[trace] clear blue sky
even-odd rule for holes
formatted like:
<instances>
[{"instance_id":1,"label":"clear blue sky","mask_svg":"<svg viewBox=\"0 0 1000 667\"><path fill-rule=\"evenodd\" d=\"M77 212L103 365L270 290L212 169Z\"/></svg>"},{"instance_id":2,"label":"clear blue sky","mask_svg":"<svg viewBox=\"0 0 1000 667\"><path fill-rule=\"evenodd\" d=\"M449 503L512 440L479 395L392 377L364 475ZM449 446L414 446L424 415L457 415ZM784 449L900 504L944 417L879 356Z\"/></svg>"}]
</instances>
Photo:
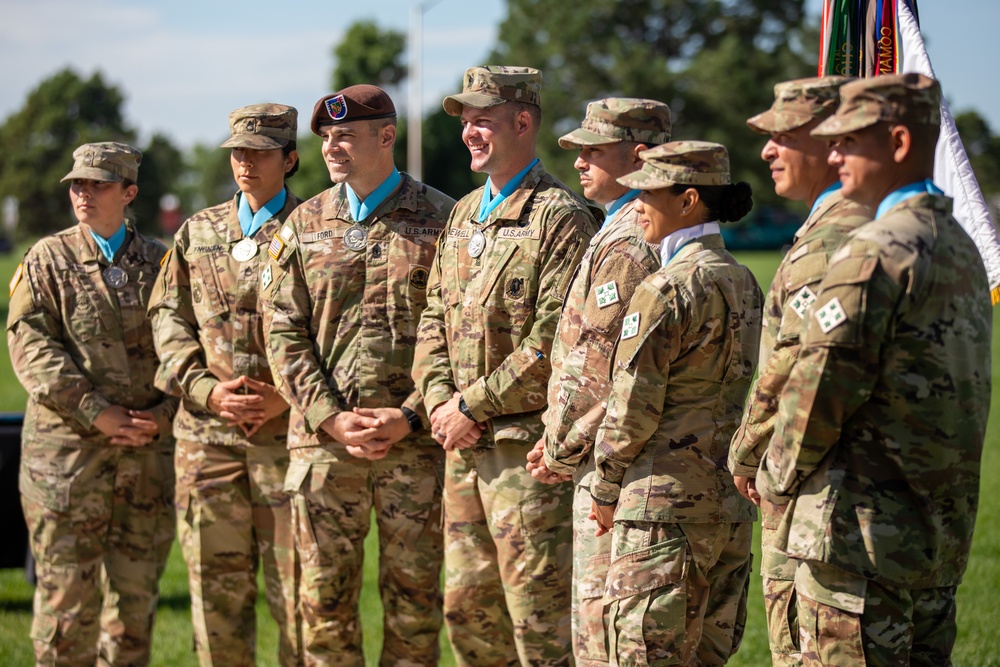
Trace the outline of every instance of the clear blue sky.
<instances>
[{"instance_id":1,"label":"clear blue sky","mask_svg":"<svg viewBox=\"0 0 1000 667\"><path fill-rule=\"evenodd\" d=\"M37 82L68 65L86 76L98 69L127 95L126 118L146 138L159 131L186 148L196 142L216 143L227 135L227 112L242 105L265 101L289 103L308 115L316 99L329 91L333 60L331 52L348 24L367 17L385 27L407 30L412 2L408 0L376 0L336 3L302 0L284 4L248 0L237 3L203 0L0 0L0 120L18 109ZM988 119L995 133L1000 133L1000 76L991 70L1000 59L1000 43L994 34L1000 22L1000 0L924 0L919 3L922 27L934 68L954 111L975 108ZM467 67L484 63L506 9L503 0L441 0L426 12L424 21L425 107L435 107L443 96L450 93ZM399 107L405 106L405 91L392 91ZM813 15L819 12L820 0L806 0Z\"/></svg>"}]
</instances>

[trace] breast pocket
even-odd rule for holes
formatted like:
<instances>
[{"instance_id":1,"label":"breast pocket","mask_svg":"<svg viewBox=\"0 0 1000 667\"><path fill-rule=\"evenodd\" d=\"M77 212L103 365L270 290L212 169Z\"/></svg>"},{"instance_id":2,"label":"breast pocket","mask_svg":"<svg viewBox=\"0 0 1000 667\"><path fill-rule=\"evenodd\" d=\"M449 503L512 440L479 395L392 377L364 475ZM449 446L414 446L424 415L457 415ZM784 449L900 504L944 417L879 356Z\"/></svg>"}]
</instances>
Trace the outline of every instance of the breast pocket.
<instances>
[{"instance_id":1,"label":"breast pocket","mask_svg":"<svg viewBox=\"0 0 1000 667\"><path fill-rule=\"evenodd\" d=\"M225 258L221 262L211 255L201 255L191 259L191 298L195 315L200 325L214 318L220 317L229 311L228 299L223 286L222 277L226 269L224 264Z\"/></svg>"},{"instance_id":2,"label":"breast pocket","mask_svg":"<svg viewBox=\"0 0 1000 667\"><path fill-rule=\"evenodd\" d=\"M103 279L98 264L92 267L79 267L71 268L68 273L68 288L65 292L66 297L64 318L68 331L73 339L81 343L85 343L99 336L113 335L117 337L121 336L121 326L104 292Z\"/></svg>"},{"instance_id":3,"label":"breast pocket","mask_svg":"<svg viewBox=\"0 0 1000 667\"><path fill-rule=\"evenodd\" d=\"M489 313L489 319L496 326L509 327L516 338L523 328L531 325L536 293L536 277L534 269L534 258L522 247L512 243L503 252L493 271L485 283L479 305Z\"/></svg>"}]
</instances>

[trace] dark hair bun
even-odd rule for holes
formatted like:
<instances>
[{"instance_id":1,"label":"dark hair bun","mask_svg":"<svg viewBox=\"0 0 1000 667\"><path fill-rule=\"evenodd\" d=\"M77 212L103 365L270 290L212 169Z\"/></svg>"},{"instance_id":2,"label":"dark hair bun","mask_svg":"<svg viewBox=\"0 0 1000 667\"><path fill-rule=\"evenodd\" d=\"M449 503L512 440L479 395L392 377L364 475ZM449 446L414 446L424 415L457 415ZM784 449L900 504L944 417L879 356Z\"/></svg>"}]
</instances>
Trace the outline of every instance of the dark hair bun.
<instances>
[{"instance_id":1,"label":"dark hair bun","mask_svg":"<svg viewBox=\"0 0 1000 667\"><path fill-rule=\"evenodd\" d=\"M718 218L719 222L734 222L743 218L751 211L753 203L751 186L745 182L726 185L719 203Z\"/></svg>"}]
</instances>

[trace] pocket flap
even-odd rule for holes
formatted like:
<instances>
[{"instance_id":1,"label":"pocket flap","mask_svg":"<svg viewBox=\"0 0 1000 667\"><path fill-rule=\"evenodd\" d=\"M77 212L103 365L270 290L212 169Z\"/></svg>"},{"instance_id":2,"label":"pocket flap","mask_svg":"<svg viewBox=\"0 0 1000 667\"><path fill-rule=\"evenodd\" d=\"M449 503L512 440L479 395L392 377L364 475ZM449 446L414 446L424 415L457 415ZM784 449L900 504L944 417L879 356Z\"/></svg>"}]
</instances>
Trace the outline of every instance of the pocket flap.
<instances>
[{"instance_id":1,"label":"pocket flap","mask_svg":"<svg viewBox=\"0 0 1000 667\"><path fill-rule=\"evenodd\" d=\"M681 537L630 553L613 561L610 565L604 597L604 603L609 604L614 601L632 597L644 592L679 582L685 578L687 569L687 540Z\"/></svg>"}]
</instances>

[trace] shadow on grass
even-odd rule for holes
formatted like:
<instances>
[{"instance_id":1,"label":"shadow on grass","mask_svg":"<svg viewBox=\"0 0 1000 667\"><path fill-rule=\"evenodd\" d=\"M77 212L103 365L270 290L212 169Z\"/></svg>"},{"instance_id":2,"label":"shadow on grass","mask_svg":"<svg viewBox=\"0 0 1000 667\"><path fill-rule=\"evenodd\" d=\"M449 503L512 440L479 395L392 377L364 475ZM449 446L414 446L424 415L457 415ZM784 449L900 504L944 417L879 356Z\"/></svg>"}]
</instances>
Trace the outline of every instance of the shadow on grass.
<instances>
[{"instance_id":1,"label":"shadow on grass","mask_svg":"<svg viewBox=\"0 0 1000 667\"><path fill-rule=\"evenodd\" d=\"M0 612L19 612L32 613L32 601L30 597L29 599L9 600L0 599Z\"/></svg>"},{"instance_id":2,"label":"shadow on grass","mask_svg":"<svg viewBox=\"0 0 1000 667\"><path fill-rule=\"evenodd\" d=\"M158 600L157 608L162 609L166 608L181 612L189 611L191 603L190 596L186 595L169 595L167 596L161 595Z\"/></svg>"}]
</instances>

